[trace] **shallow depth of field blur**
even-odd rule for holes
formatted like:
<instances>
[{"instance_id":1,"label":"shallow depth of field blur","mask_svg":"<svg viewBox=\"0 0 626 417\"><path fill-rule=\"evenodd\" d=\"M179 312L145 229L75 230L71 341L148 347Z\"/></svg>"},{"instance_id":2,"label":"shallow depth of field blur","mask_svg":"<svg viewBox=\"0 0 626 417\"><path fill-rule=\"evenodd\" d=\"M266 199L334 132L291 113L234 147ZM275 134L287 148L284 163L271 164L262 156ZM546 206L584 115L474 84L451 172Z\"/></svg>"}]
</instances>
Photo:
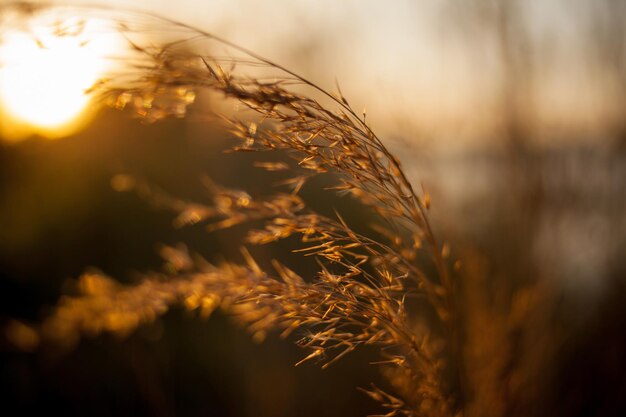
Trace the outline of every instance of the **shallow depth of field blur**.
<instances>
[{"instance_id":1,"label":"shallow depth of field blur","mask_svg":"<svg viewBox=\"0 0 626 417\"><path fill-rule=\"evenodd\" d=\"M626 163L626 3L612 0L497 1L464 0L376 1L135 1L108 2L161 14L217 34L269 58L331 90L336 82L356 110L366 109L368 122L399 159L414 185L428 189L432 197L431 217L439 235L449 242L454 256L471 254L497 285L533 279L556 289L552 318L563 332L555 362L545 372L547 383L541 409L553 416L610 416L626 414ZM261 195L277 179L252 167L257 155L222 153L230 145L228 134L200 118L172 119L145 124L116 109L93 110L82 94L99 76L98 56L121 48L116 38L85 46L91 61L72 62L62 54L55 64L41 65L47 59L2 33L0 29L0 324L4 327L16 320L37 323L82 272L93 267L125 282L160 265L158 245L182 242L211 260L237 257L242 233L237 229L208 234L202 227L173 229L171 214L156 210L134 194L114 192L110 180L119 173L135 175L175 195L203 201L202 176ZM294 345L271 335L260 345L218 313L204 321L180 309L121 341L109 335L86 340L70 353L50 351L23 352L11 344L11 336L0 338L2 405L12 415L54 414L103 416L363 416L376 411L376 404L356 389L380 379L377 368L367 365L377 357L370 350L359 351L324 371L311 364L294 367L304 353ZM357 202L331 198L320 183L307 184L304 194L310 206L327 213L336 208L356 224L368 221ZM302 261L279 246L256 249L255 256ZM1 63L21 59L27 64L16 72ZM198 99L193 106L221 106L218 101Z\"/></svg>"}]
</instances>

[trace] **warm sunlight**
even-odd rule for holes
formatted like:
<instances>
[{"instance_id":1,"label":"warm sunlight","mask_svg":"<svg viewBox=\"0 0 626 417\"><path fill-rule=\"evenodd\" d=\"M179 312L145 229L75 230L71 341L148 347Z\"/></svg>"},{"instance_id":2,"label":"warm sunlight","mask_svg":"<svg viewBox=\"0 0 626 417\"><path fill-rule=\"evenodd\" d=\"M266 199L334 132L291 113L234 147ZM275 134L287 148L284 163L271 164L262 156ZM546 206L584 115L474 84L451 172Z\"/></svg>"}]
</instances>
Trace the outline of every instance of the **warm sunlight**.
<instances>
[{"instance_id":1,"label":"warm sunlight","mask_svg":"<svg viewBox=\"0 0 626 417\"><path fill-rule=\"evenodd\" d=\"M103 76L112 63L108 58L120 44L110 37L89 37L99 28L96 22L86 22L82 21L57 23L53 26L43 25L32 34L16 31L8 33L0 46L0 96L3 108L4 130L9 130L6 135L16 137L37 133L49 137L57 137L69 134L85 121L86 106L91 98L84 92Z\"/></svg>"}]
</instances>

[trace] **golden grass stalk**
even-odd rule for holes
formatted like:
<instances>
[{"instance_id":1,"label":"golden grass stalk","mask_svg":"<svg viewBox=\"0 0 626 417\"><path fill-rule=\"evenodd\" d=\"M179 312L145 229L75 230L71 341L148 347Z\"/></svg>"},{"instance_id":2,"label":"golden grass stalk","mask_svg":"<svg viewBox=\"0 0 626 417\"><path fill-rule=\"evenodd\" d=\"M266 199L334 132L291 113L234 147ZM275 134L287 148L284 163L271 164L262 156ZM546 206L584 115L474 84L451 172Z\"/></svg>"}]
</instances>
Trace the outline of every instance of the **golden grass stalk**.
<instances>
[{"instance_id":1,"label":"golden grass stalk","mask_svg":"<svg viewBox=\"0 0 626 417\"><path fill-rule=\"evenodd\" d=\"M166 262L165 272L147 274L138 285L123 285L98 273L88 273L79 279L80 295L62 298L53 313L38 328L43 340L72 345L82 336L110 332L124 335L165 313L173 305L181 305L207 318L218 306L248 328L259 341L270 331L278 329L283 337L299 333L298 344L309 351L301 362L316 360L326 367L363 345L378 346L393 393L374 386L364 391L386 408L386 416L456 416L463 412L461 369L463 359L455 285L448 269L449 248L436 237L427 215L431 200L427 194L417 192L408 180L399 161L339 90L333 93L282 66L208 32L161 17L93 8L68 8L66 13L110 19L130 46L124 69L95 85L91 93L115 108L131 108L134 114L150 122L169 117L184 117L195 96L207 90L239 105L240 115L221 114L219 119L238 140L235 151L279 151L289 156L292 162L256 162L257 168L290 173L284 190L262 200L252 198L244 191L225 188L207 181L213 200L207 203L187 202L131 177L118 176L113 179L114 189L134 191L176 213L174 225L182 226L204 222L211 231L262 220L264 226L250 230L244 243L252 245L266 244L297 235L306 247L297 250L304 256L315 256L320 268L315 276L302 277L276 260L271 271L262 269L245 248L242 252L245 263L224 262L216 266L188 253L184 246L161 248ZM338 212L334 217L323 216L308 208L298 193L311 177L330 172L336 192L351 195L378 215L378 226L370 233L357 233ZM435 313L438 322L419 327L407 311L407 305L414 296L425 300ZM174 39L147 43L144 35L152 30L176 34ZM25 3L15 5L28 15L37 9ZM219 49L227 53L218 55L203 51ZM431 267L420 253L427 253ZM252 68L260 75L248 75Z\"/></svg>"}]
</instances>

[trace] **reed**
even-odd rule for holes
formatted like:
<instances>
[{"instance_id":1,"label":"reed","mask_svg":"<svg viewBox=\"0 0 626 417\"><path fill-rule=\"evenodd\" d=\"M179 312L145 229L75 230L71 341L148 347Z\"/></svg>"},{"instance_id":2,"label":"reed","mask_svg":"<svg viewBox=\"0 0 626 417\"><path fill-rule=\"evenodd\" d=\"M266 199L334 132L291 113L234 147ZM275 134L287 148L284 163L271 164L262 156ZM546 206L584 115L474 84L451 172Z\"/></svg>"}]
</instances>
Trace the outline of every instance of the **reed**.
<instances>
[{"instance_id":1,"label":"reed","mask_svg":"<svg viewBox=\"0 0 626 417\"><path fill-rule=\"evenodd\" d=\"M102 102L119 109L129 109L144 121L153 122L169 117L186 117L197 96L207 93L238 105L240 112L209 114L211 122L222 124L237 141L232 151L245 152L275 151L288 158L280 162L255 162L257 168L289 174L274 194L258 200L242 190L231 189L205 181L212 198L206 202L190 202L171 195L136 178L118 174L111 182L115 190L133 191L173 213L175 227L204 223L209 231L262 222L262 227L251 227L241 248L243 262L232 261L212 265L183 246L161 248L166 265L161 272L147 273L139 284L124 285L99 273L87 273L79 279L80 294L61 298L53 312L36 329L43 341L72 347L83 336L107 332L124 335L166 313L172 305L181 305L207 318L218 307L249 329L254 339L261 340L274 330L284 337L297 334L296 343L308 351L301 362L314 361L327 367L364 344L380 348L380 365L389 381L389 390L373 386L363 391L382 405L386 416L437 416L480 415L480 399L492 399L492 415L503 415L506 410L492 384L479 382L497 382L507 364L494 363L486 370L480 367L491 360L465 348L464 342L489 344L463 326L484 324L489 313L480 309L480 300L463 300L451 269L450 248L435 235L428 216L430 197L423 189L416 190L406 176L397 157L392 154L367 122L366 115L356 112L338 88L332 92L286 68L208 32L161 17L112 10L76 7L62 10L66 13L109 20L128 41L129 49L122 69L96 84L90 92ZM309 208L300 194L303 186L318 174L333 180L332 190L353 197L377 216L369 232L355 232L350 218L339 213L326 217ZM318 273L304 278L275 259L271 270L260 267L245 246L267 244L295 236L303 243L295 252L317 259ZM415 317L416 303L435 312L432 321ZM155 31L169 36L160 42L146 41L145 34ZM36 14L38 7L18 2L25 15ZM476 313L477 320L460 319L468 308ZM496 327L509 322L493 321L494 334L507 334ZM467 387L468 382L477 383L475 391Z\"/></svg>"}]
</instances>

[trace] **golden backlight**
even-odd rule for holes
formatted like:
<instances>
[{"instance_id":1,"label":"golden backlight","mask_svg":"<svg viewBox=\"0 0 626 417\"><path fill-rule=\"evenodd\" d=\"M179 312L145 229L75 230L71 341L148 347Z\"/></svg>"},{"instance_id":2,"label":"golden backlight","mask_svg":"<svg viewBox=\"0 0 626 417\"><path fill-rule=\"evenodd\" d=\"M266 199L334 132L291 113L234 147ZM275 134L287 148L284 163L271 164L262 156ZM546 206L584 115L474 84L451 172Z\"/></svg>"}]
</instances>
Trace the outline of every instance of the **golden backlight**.
<instances>
[{"instance_id":1,"label":"golden backlight","mask_svg":"<svg viewBox=\"0 0 626 417\"><path fill-rule=\"evenodd\" d=\"M91 97L85 92L105 75L112 65L111 57L120 44L111 36L102 36L102 27L95 22L65 22L54 26L46 25L36 26L27 33L18 31L10 32L4 36L0 45L0 97L3 110L1 115L3 120L2 132L3 136L14 139L37 133L51 138L68 135L84 124L89 113L87 109Z\"/></svg>"}]
</instances>

